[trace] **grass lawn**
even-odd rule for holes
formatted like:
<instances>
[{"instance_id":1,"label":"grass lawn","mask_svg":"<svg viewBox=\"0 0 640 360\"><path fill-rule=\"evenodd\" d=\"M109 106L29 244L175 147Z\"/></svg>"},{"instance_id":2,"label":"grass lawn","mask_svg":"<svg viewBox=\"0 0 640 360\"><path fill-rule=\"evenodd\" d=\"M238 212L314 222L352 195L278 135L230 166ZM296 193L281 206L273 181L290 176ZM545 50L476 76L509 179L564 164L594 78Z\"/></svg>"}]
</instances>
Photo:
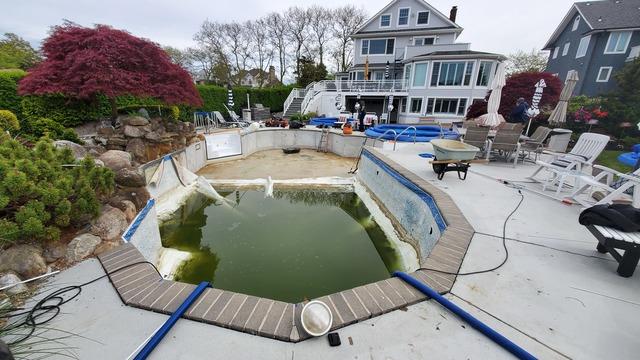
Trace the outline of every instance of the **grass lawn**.
<instances>
[{"instance_id":1,"label":"grass lawn","mask_svg":"<svg viewBox=\"0 0 640 360\"><path fill-rule=\"evenodd\" d=\"M633 168L625 165L617 161L617 157L626 151L619 151L609 150L607 151L603 151L596 161L597 164L605 166L623 173L625 173L633 171Z\"/></svg>"}]
</instances>

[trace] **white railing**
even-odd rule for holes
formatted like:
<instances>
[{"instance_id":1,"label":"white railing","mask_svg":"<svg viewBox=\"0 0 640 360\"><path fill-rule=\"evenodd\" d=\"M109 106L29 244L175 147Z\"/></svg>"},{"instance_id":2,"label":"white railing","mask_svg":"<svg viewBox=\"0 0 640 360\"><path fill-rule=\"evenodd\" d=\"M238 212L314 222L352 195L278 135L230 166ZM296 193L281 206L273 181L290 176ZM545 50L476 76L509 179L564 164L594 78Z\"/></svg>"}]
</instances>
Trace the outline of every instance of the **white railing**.
<instances>
[{"instance_id":1,"label":"white railing","mask_svg":"<svg viewBox=\"0 0 640 360\"><path fill-rule=\"evenodd\" d=\"M290 92L290 93L285 101L284 105L283 106L283 113L286 113L294 99L295 99L299 89L295 88Z\"/></svg>"},{"instance_id":2,"label":"white railing","mask_svg":"<svg viewBox=\"0 0 640 360\"><path fill-rule=\"evenodd\" d=\"M362 94L393 94L399 92L407 92L407 81L403 80L393 80L325 80L310 84L306 89L306 93L301 106L301 113L305 113L308 106L317 95L323 92L343 93Z\"/></svg>"}]
</instances>

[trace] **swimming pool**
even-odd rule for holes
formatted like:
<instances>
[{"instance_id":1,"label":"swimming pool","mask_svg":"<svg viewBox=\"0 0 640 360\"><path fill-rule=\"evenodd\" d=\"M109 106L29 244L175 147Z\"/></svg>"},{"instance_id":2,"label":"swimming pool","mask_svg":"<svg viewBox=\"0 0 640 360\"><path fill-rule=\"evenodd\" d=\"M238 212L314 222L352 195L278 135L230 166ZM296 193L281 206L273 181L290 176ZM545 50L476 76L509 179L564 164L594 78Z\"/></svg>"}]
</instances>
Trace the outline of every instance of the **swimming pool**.
<instances>
[{"instance_id":1,"label":"swimming pool","mask_svg":"<svg viewBox=\"0 0 640 360\"><path fill-rule=\"evenodd\" d=\"M441 138L457 140L460 135L455 131L437 126L425 125L412 125L390 124L388 125L378 125L365 131L366 135L373 138L379 138L387 140L396 140L402 142L413 142L415 137L415 142L428 142L432 140ZM405 132L396 139L396 136L404 131ZM413 126L416 130L409 128Z\"/></svg>"},{"instance_id":2,"label":"swimming pool","mask_svg":"<svg viewBox=\"0 0 640 360\"><path fill-rule=\"evenodd\" d=\"M274 191L273 197L265 197L265 192L253 189L222 192L229 204L217 203L196 194L191 197L183 207L161 226L162 246L190 253L189 257L177 270L175 280L195 284L209 280L216 288L288 302L299 302L389 278L391 272L402 268L399 254L358 196L352 192L335 191L331 189L302 189Z\"/></svg>"}]
</instances>

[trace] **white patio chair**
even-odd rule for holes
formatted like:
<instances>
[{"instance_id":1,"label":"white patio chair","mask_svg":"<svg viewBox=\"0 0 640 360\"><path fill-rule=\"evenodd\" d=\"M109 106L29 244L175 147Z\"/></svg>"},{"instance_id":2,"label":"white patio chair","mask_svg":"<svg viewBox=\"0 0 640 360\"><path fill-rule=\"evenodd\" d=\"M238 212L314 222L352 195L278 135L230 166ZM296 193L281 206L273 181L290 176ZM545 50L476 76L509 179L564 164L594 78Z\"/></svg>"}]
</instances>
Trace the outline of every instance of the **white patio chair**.
<instances>
[{"instance_id":1,"label":"white patio chair","mask_svg":"<svg viewBox=\"0 0 640 360\"><path fill-rule=\"evenodd\" d=\"M224 103L223 105L227 111L233 122L242 122L246 123L243 119L232 110L228 108Z\"/></svg>"},{"instance_id":2,"label":"white patio chair","mask_svg":"<svg viewBox=\"0 0 640 360\"><path fill-rule=\"evenodd\" d=\"M542 152L555 157L551 162L535 161L539 166L529 179L543 183L543 191L550 185L557 184L556 196L559 196L563 188L568 177L575 177L579 182L584 167L592 166L594 162L600 154L605 148L610 139L608 136L594 133L582 133L573 149L568 153L564 154L547 151ZM551 173L550 177L542 181L534 177L543 170L545 170Z\"/></svg>"},{"instance_id":3,"label":"white patio chair","mask_svg":"<svg viewBox=\"0 0 640 360\"><path fill-rule=\"evenodd\" d=\"M246 123L241 121L226 121L220 112L216 111L213 111L214 117L215 115L216 121L220 127L241 127L243 128L248 126L249 124Z\"/></svg>"},{"instance_id":4,"label":"white patio chair","mask_svg":"<svg viewBox=\"0 0 640 360\"><path fill-rule=\"evenodd\" d=\"M624 174L604 166L594 164L594 168L602 171L595 176L581 176L580 181L581 185L571 194L570 198L575 201L586 207L605 204L609 204L614 200L618 199L626 194L631 195L634 207L640 207L640 178L640 169L628 174ZM597 190L605 191L605 196L594 204L586 201L578 196L583 194L590 195ZM614 177L618 179L615 183Z\"/></svg>"}]
</instances>

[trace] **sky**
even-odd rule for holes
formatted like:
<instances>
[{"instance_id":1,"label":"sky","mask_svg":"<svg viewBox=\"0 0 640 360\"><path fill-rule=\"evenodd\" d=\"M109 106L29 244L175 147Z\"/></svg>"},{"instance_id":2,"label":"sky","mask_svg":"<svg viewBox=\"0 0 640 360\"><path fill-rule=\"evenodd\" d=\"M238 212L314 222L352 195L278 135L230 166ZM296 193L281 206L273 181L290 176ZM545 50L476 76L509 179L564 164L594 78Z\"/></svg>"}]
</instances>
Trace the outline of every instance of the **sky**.
<instances>
[{"instance_id":1,"label":"sky","mask_svg":"<svg viewBox=\"0 0 640 360\"><path fill-rule=\"evenodd\" d=\"M183 48L195 45L192 38L204 20L231 21L242 21L257 18L273 11L280 11L294 5L307 6L315 4L333 7L349 4L364 7L371 17L388 4L387 0L205 0L45 0L20 0L11 2L11 6L2 6L3 12L0 33L13 32L26 39L37 47L47 35L50 26L61 24L65 19L87 26L99 23L126 30L137 36L145 37L160 44ZM458 41L472 43L472 50L492 52L508 55L519 50L541 49L574 2L569 0L430 0L430 4L447 16L452 6L457 5L459 9L457 23L465 29Z\"/></svg>"}]
</instances>

